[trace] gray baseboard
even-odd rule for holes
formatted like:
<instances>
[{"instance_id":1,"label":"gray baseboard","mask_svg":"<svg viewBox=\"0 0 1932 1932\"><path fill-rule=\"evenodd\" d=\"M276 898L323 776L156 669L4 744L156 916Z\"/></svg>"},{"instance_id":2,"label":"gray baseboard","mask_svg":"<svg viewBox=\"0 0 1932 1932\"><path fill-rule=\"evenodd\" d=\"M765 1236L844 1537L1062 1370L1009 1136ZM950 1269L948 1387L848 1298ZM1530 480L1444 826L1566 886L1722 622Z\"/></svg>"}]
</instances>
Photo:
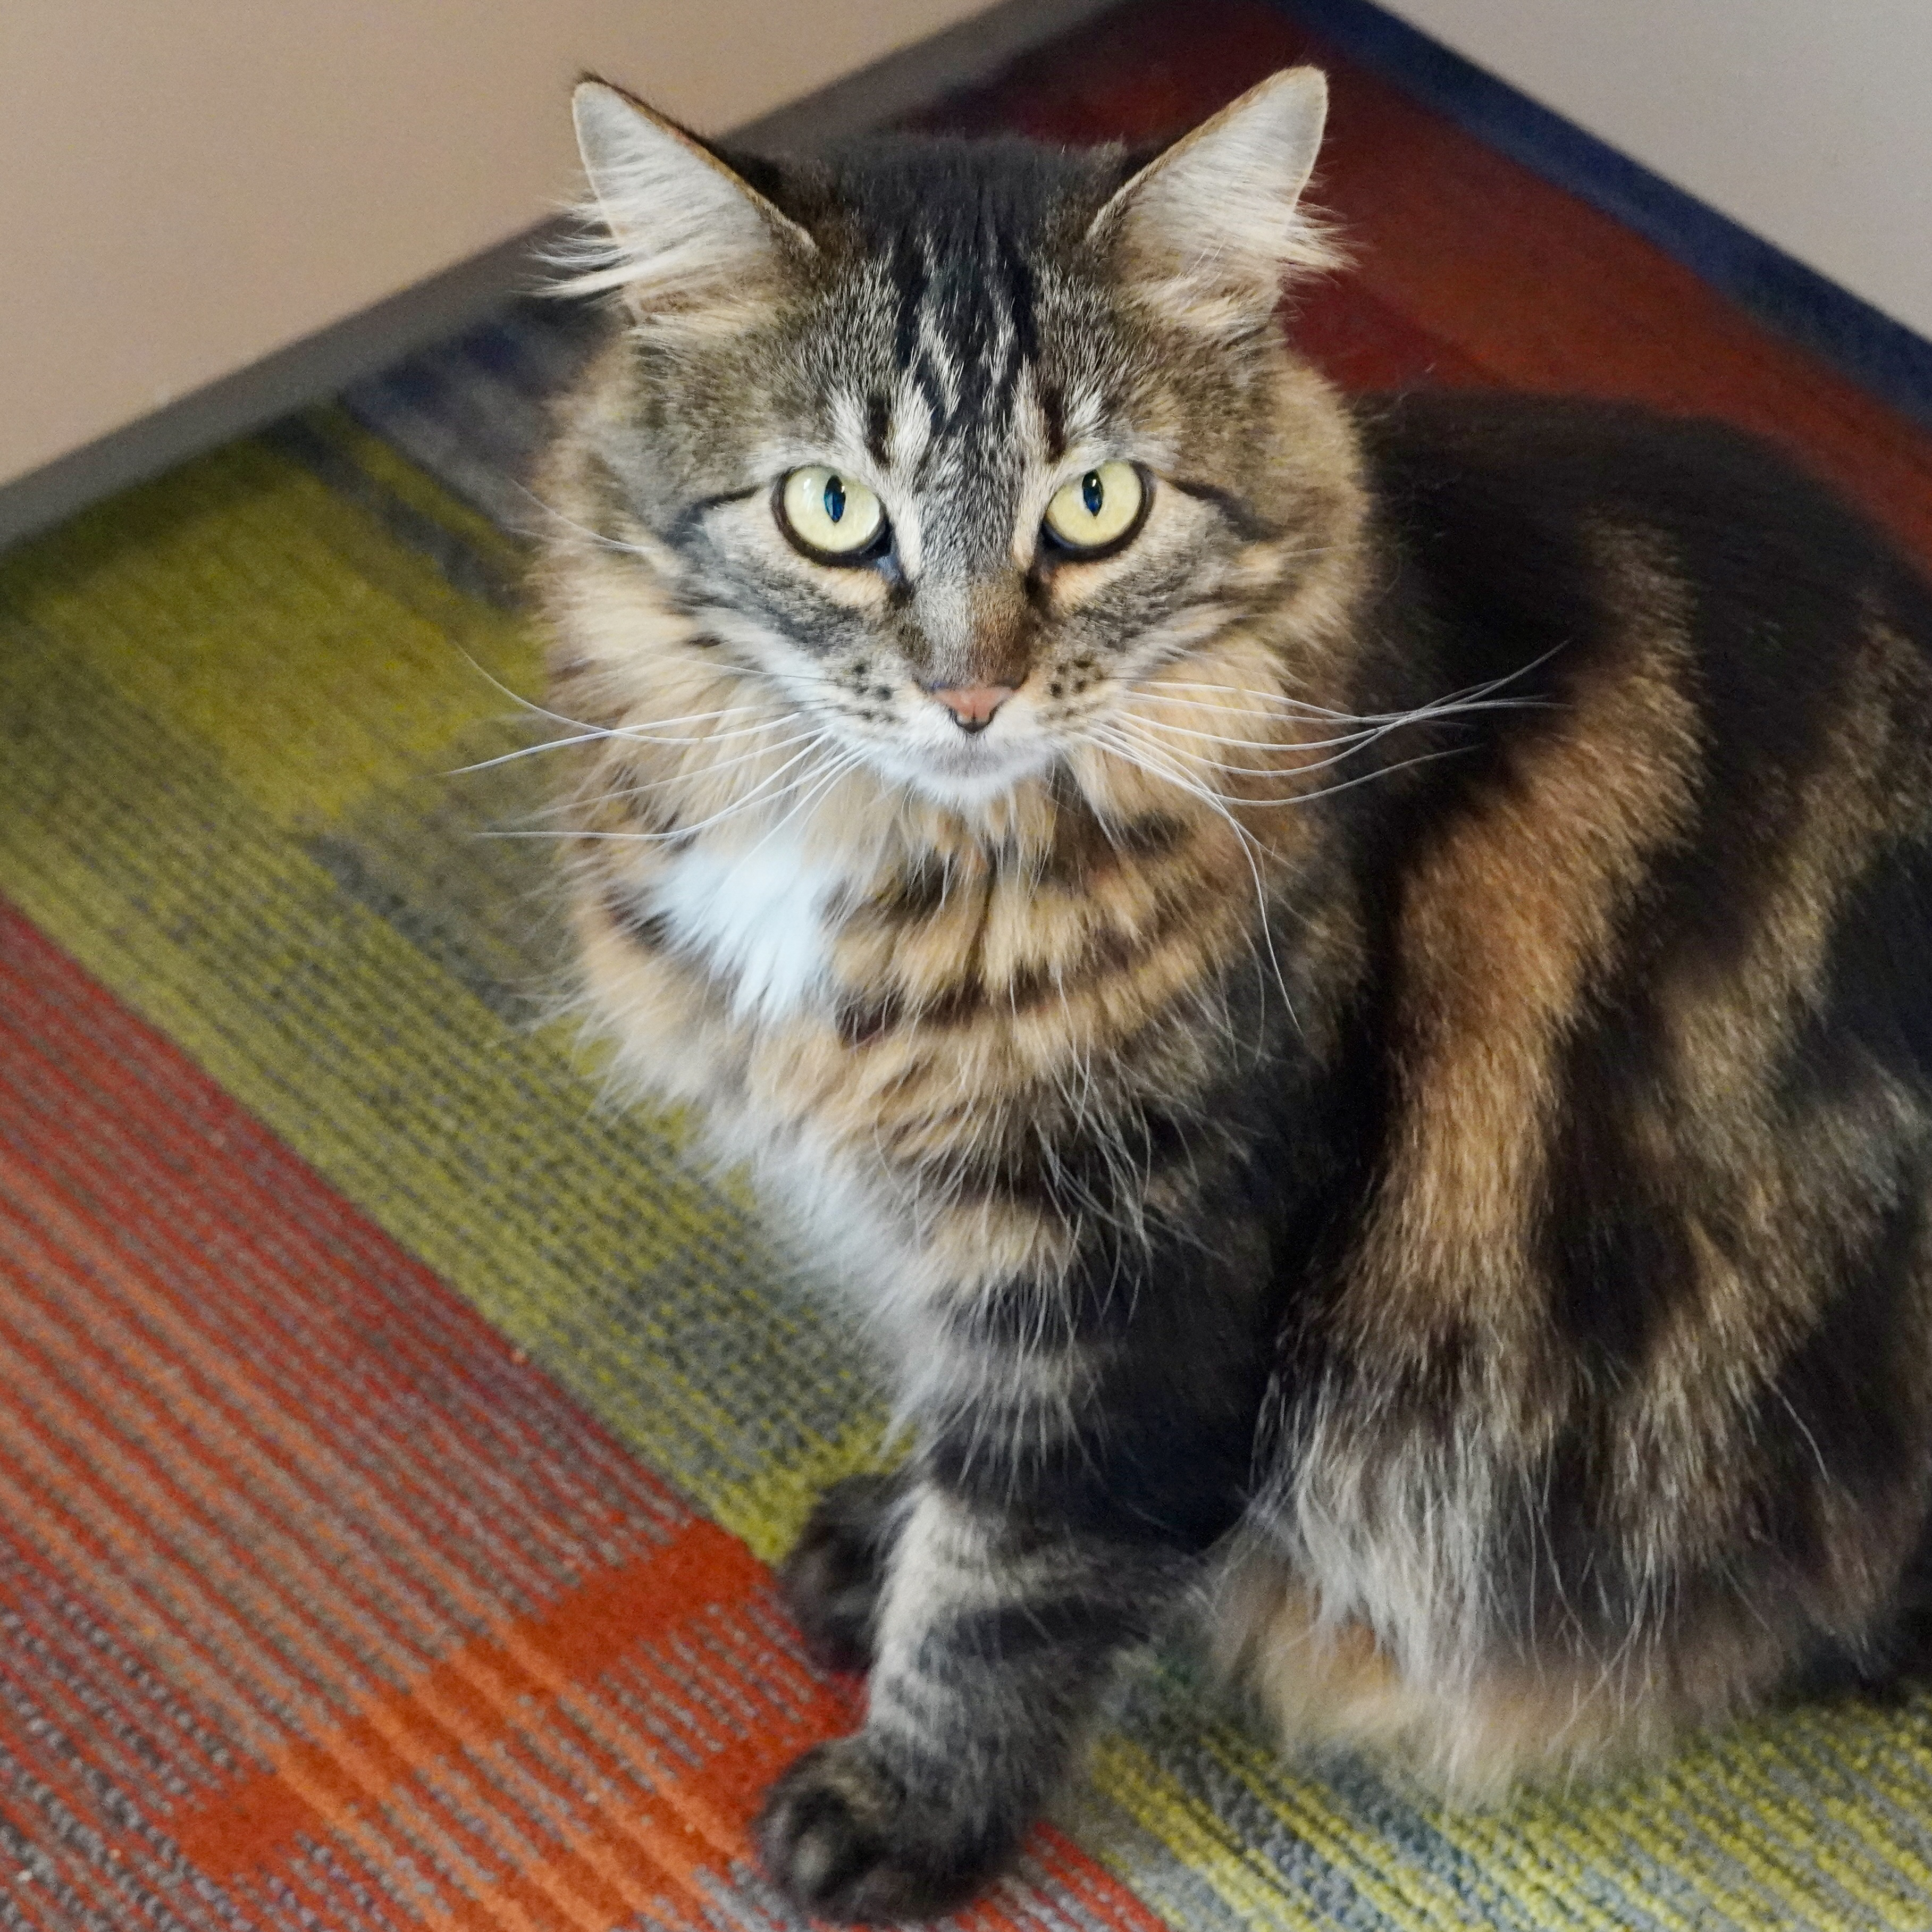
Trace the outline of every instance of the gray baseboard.
<instances>
[{"instance_id":1,"label":"gray baseboard","mask_svg":"<svg viewBox=\"0 0 1932 1932\"><path fill-rule=\"evenodd\" d=\"M547 223L293 344L0 488L0 550L92 502L339 389L461 328L540 280L536 255L555 230ZM878 127L946 93L987 76L1007 61L1102 10L1114 0L1003 0L989 10L731 132L731 138L753 149L802 152Z\"/></svg>"},{"instance_id":2,"label":"gray baseboard","mask_svg":"<svg viewBox=\"0 0 1932 1932\"><path fill-rule=\"evenodd\" d=\"M0 551L98 500L338 391L384 364L463 328L536 278L532 246L548 229L517 237L297 341L0 488Z\"/></svg>"}]
</instances>

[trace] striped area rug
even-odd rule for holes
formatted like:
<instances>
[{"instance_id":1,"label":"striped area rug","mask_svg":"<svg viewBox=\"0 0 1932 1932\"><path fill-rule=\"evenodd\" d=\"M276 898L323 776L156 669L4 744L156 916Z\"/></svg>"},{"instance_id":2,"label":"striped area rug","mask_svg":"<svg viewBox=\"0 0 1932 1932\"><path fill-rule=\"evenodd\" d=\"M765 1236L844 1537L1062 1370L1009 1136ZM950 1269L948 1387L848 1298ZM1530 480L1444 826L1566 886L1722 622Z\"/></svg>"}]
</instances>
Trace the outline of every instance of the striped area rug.
<instances>
[{"instance_id":1,"label":"striped area rug","mask_svg":"<svg viewBox=\"0 0 1932 1932\"><path fill-rule=\"evenodd\" d=\"M686 1165L679 1120L613 1110L548 1001L558 968L545 841L488 835L542 829L541 759L451 776L526 741L508 692L536 691L537 644L517 604L521 536L542 514L515 479L582 326L564 313L520 311L317 410L99 508L0 564L0 1926L570 1932L784 1924L743 1835L762 1782L802 1745L853 1722L860 1691L814 1671L775 1602L768 1573L820 1486L878 1456L880 1409L861 1346L827 1315L736 1192ZM1089 1777L970 1926L1074 1928L1932 1927L1932 1694L1800 1709L1700 1745L1657 1774L1474 1813L1443 1810L1355 1763L1292 1770L1174 1653L1136 1673L1096 1743ZM1932 558L1932 445L1620 230L1333 58L1337 112L1323 192L1355 234L1362 268L1304 302L1301 337L1343 380L1573 387L1718 410L1784 436ZM1138 138L1186 124L1272 67L1322 51L1276 11L1217 1L1130 8L944 110L950 124Z\"/></svg>"}]
</instances>

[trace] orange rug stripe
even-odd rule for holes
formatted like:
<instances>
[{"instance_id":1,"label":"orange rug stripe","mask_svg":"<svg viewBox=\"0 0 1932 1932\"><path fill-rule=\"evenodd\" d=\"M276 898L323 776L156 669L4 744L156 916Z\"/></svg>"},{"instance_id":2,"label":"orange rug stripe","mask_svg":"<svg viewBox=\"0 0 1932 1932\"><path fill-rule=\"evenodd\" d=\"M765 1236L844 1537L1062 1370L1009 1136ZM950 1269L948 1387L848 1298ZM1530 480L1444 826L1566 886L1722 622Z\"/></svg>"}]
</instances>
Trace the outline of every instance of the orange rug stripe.
<instances>
[{"instance_id":1,"label":"orange rug stripe","mask_svg":"<svg viewBox=\"0 0 1932 1932\"><path fill-rule=\"evenodd\" d=\"M592 1682L604 1667L696 1604L736 1605L765 1581L764 1571L741 1544L706 1522L694 1518L662 1549L589 1579L542 1613L465 1644L413 1682L384 1694L336 1732L294 1745L286 1764L255 1773L174 1824L182 1849L203 1870L224 1877L268 1861L316 1820L309 1791L330 1793L332 1819L356 1808L361 1796L340 1768L344 1762L370 1756L400 1762L400 1774L455 1747L480 1745L527 1720L537 1702L556 1700L568 1684Z\"/></svg>"},{"instance_id":2,"label":"orange rug stripe","mask_svg":"<svg viewBox=\"0 0 1932 1932\"><path fill-rule=\"evenodd\" d=\"M617 1925L703 1925L757 1879L746 1835L766 1784L794 1754L856 1720L853 1690L806 1663L761 1567L740 1542L692 1513L452 1296L10 909L0 908L0 1342L12 1368L0 1412L0 1586L37 1633L46 1670L31 1684L0 1669L0 1690L34 1701L45 1738L99 1737L92 1750L35 1766L36 1790L78 1820L100 1803L99 1781L173 1790L157 1811L169 1858L232 1900L348 1924L433 1924L469 1932L608 1932ZM1133 1932L1157 1923L1084 1852L1048 1832L1018 1882L965 1922L993 1929L1080 1920ZM34 1903L112 1925L126 1898L97 1871L75 1867ZM94 1682L104 1653L136 1666L109 1687ZM0 1802L0 1834L35 1822ZM56 1604L91 1636L70 1642Z\"/></svg>"}]
</instances>

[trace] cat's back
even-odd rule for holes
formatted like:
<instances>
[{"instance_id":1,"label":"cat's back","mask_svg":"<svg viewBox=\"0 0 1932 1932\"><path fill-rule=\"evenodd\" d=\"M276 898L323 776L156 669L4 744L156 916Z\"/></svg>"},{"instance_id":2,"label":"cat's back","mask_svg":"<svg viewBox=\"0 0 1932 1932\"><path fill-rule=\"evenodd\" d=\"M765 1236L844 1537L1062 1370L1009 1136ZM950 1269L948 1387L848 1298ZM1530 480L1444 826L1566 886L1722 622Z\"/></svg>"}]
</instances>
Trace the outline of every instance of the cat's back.
<instances>
[{"instance_id":1,"label":"cat's back","mask_svg":"<svg viewBox=\"0 0 1932 1932\"><path fill-rule=\"evenodd\" d=\"M1451 667L1520 668L1517 642L1526 634L1558 655L1588 655L1593 642L1640 617L1680 632L1702 674L1729 682L1741 699L1782 690L1792 712L1840 681L1861 637L1876 622L1888 627L1921 658L1932 656L1932 586L1866 518L1773 443L1716 419L1667 416L1636 406L1564 398L1440 392L1363 400L1355 412L1384 530L1430 605Z\"/></svg>"},{"instance_id":2,"label":"cat's back","mask_svg":"<svg viewBox=\"0 0 1932 1932\"><path fill-rule=\"evenodd\" d=\"M1426 1116L1405 1142L1432 1172L1384 1198L1432 1204L1392 1243L1444 1244L1485 1277L1503 1252L1576 1276L1569 1299L1589 1322L1623 1322L1617 1279L1654 1282L1656 1257L1634 1252L1670 1221L1697 1219L1694 1174L1713 1160L1794 1174L1856 1114L1876 1134L1901 1081L1923 1112L1932 1090L1932 590L1860 514L1768 445L1724 425L1576 401L1442 395L1364 405L1360 416L1384 547L1385 621L1442 691L1490 685L1512 705L1465 728L1418 814L1392 896L1390 933L1402 1106Z\"/></svg>"},{"instance_id":3,"label":"cat's back","mask_svg":"<svg viewBox=\"0 0 1932 1932\"><path fill-rule=\"evenodd\" d=\"M1607 944L1641 908L1644 926L1622 939L1651 965L1670 943L1700 952L1718 980L1741 967L1748 936L1804 922L1812 946L1856 921L1856 899L1900 867L1916 873L1932 829L1932 585L1865 517L1770 443L1715 421L1666 418L1636 407L1554 399L1437 394L1365 405L1360 415L1387 563L1384 619L1402 656L1432 681L1424 697L1481 687L1502 706L1463 737L1464 768L1444 771L1440 811L1417 850L1424 860L1463 843L1496 864L1510 850ZM1897 918L1932 922L1932 899Z\"/></svg>"},{"instance_id":4,"label":"cat's back","mask_svg":"<svg viewBox=\"0 0 1932 1932\"><path fill-rule=\"evenodd\" d=\"M1371 1166L1304 1361L1294 1480L1301 1570L1429 1676L1490 1651L1605 1656L1635 1630L1674 1654L1690 1722L1750 1697L1832 1630L1871 1628L1922 1531L1932 1459L1932 598L1917 573L1858 514L1767 446L1723 427L1586 404L1450 396L1360 406L1382 564L1367 626L1443 693L1486 684L1520 706L1460 720L1415 778L1403 833L1379 875ZM1732 1616L1740 1596L1779 1607L1763 1624ZM1476 1736L1462 1710L1441 1736ZM1537 1622L1552 1602L1574 1628Z\"/></svg>"},{"instance_id":5,"label":"cat's back","mask_svg":"<svg viewBox=\"0 0 1932 1932\"><path fill-rule=\"evenodd\" d=\"M1642 1394L1661 1364L1768 1346L1821 1321L1827 1300L1864 1264L1912 1274L1918 1262L1881 1255L1894 1207L1922 1205L1932 1107L1932 597L1920 576L1861 515L1767 444L1722 425L1576 401L1439 395L1360 406L1385 564L1378 624L1442 692L1492 683L1514 706L1463 723L1435 765L1386 889L1384 1166L1352 1275L1359 1317L1426 1357L1472 1327L1544 1332L1565 1374L1580 1360Z\"/></svg>"}]
</instances>

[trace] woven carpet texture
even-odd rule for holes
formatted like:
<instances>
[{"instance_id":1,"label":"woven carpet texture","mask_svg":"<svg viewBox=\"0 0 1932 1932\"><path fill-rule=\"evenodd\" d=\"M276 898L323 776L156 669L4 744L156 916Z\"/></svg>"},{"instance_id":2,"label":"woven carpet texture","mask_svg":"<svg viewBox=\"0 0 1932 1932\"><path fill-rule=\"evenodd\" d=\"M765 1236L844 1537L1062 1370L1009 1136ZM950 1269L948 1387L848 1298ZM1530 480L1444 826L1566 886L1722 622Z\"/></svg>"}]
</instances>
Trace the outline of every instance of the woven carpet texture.
<instances>
[{"instance_id":1,"label":"woven carpet texture","mask_svg":"<svg viewBox=\"0 0 1932 1932\"><path fill-rule=\"evenodd\" d=\"M0 1926L544 1932L787 1924L744 1836L763 1783L800 1748L854 1722L862 1691L814 1670L778 1608L768 1573L822 1486L881 1455L881 1402L865 1355L736 1190L687 1161L680 1120L614 1107L550 998L560 967L541 757L466 770L527 744L539 649L517 591L526 538L544 514L518 479L586 328L570 310L531 304L316 410L98 508L0 563ZM1932 1694L1797 1708L1708 1741L1655 1773L1475 1811L1443 1809L1358 1762L1292 1768L1177 1649L1132 1673L1078 1787L967 1926L1096 1928L1932 1928ZM1324 48L1282 12L1238 0L1149 0L1108 16L930 118L1078 141L1177 131L1275 67L1312 57L1331 69L1336 109L1318 192L1352 236L1358 268L1305 295L1294 325L1309 351L1346 384L1492 384L1616 394L1724 415L1783 438L1932 560L1932 440L1739 314L1648 245Z\"/></svg>"}]
</instances>

